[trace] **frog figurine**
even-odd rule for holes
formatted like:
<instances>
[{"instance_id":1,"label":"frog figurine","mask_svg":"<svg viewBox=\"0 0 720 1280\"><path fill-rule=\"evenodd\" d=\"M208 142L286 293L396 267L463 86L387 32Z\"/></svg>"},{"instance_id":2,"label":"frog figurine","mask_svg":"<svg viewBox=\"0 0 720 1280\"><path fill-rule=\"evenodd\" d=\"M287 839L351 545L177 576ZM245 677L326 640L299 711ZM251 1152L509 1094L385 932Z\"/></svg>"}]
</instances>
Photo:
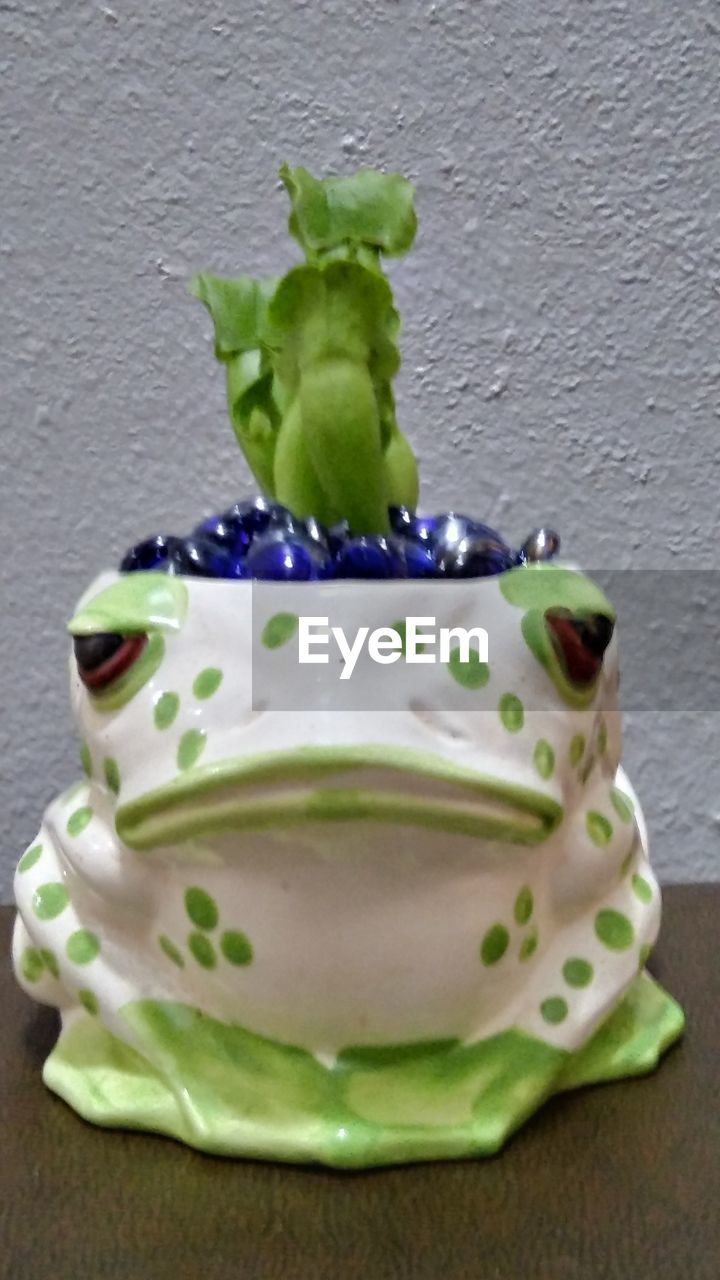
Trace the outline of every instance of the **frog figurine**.
<instances>
[{"instance_id":1,"label":"frog figurine","mask_svg":"<svg viewBox=\"0 0 720 1280\"><path fill-rule=\"evenodd\" d=\"M493 1153L551 1093L649 1070L682 1030L683 1012L644 969L661 920L659 889L648 862L646 830L638 800L620 766L615 613L600 589L574 568L538 562L482 579L437 582L332 581L253 584L148 572L103 574L83 597L72 620L71 692L86 778L53 803L17 869L14 965L26 992L61 1011L61 1034L44 1067L44 1082L88 1120L98 1124L159 1131L210 1152L351 1167ZM392 665L361 652L350 681L340 680L337 664L300 665L299 619L324 617L351 635L360 625L395 630L403 647ZM445 629L484 627L489 639L487 662L455 644L446 661L419 661L404 643L407 620L431 614Z\"/></svg>"}]
</instances>

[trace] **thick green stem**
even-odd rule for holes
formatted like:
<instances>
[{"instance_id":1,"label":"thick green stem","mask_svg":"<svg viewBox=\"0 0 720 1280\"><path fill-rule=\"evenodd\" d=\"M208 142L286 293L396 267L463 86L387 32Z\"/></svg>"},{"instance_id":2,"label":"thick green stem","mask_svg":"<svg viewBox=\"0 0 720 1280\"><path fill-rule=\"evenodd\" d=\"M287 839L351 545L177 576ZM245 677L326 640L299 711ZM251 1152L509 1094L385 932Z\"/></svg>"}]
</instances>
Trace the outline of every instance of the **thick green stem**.
<instances>
[{"instance_id":1,"label":"thick green stem","mask_svg":"<svg viewBox=\"0 0 720 1280\"><path fill-rule=\"evenodd\" d=\"M355 534L389 532L387 491L377 402L374 387L366 364L343 357L329 357L315 362L302 370L298 394L305 446L330 508L341 512Z\"/></svg>"},{"instance_id":2,"label":"thick green stem","mask_svg":"<svg viewBox=\"0 0 720 1280\"><path fill-rule=\"evenodd\" d=\"M329 497L323 489L309 455L303 430L300 401L296 398L287 409L278 434L274 460L274 493L277 501L285 506L300 518L313 515L328 526L341 518L341 510L333 506Z\"/></svg>"}]
</instances>

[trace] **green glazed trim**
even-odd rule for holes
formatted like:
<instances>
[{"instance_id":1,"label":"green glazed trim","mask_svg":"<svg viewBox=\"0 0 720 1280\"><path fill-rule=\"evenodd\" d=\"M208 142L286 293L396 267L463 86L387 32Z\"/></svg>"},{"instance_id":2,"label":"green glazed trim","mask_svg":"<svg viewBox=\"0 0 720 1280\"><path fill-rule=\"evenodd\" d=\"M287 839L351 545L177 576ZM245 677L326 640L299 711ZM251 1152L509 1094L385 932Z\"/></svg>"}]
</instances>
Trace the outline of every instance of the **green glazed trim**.
<instances>
[{"instance_id":1,"label":"green glazed trim","mask_svg":"<svg viewBox=\"0 0 720 1280\"><path fill-rule=\"evenodd\" d=\"M45 1083L92 1123L164 1132L208 1152L353 1168L421 1160L486 1155L496 1152L515 1129L553 1093L590 1083L650 1072L683 1029L683 1011L651 978L640 974L616 1009L585 1046L573 1054L514 1028L469 1045L457 1040L351 1047L340 1053L333 1068L324 1065L302 1048L273 1041L179 1003L145 1000L127 1004L121 1014L135 1048L118 1039L89 1015L71 1019L44 1067Z\"/></svg>"},{"instance_id":2,"label":"green glazed trim","mask_svg":"<svg viewBox=\"0 0 720 1280\"><path fill-rule=\"evenodd\" d=\"M131 668L106 690L100 691L88 691L93 706L98 710L104 712L115 711L126 705L149 680L161 664L165 650L165 643L163 637L159 632L154 632L149 638L140 656Z\"/></svg>"},{"instance_id":3,"label":"green glazed trim","mask_svg":"<svg viewBox=\"0 0 720 1280\"><path fill-rule=\"evenodd\" d=\"M527 610L539 609L543 612L549 608L566 608L572 612L581 614L600 613L605 615L612 621L616 621L616 612L600 588L590 579L580 572L548 563L538 563L509 570L497 578L504 598L512 605Z\"/></svg>"},{"instance_id":4,"label":"green glazed trim","mask_svg":"<svg viewBox=\"0 0 720 1280\"><path fill-rule=\"evenodd\" d=\"M167 784L119 807L115 822L122 841L141 850L199 835L230 830L264 829L321 821L370 820L414 825L522 844L539 844L557 828L563 815L559 803L538 791L470 771L429 753L380 745L342 747L307 747L230 759L191 769ZM400 780L409 773L456 785L459 791L456 801L360 788L315 789L306 794L294 792L248 797L242 793L251 786L292 782L311 783L354 768L379 768L392 773Z\"/></svg>"},{"instance_id":5,"label":"green glazed trim","mask_svg":"<svg viewBox=\"0 0 720 1280\"><path fill-rule=\"evenodd\" d=\"M68 625L68 630L73 637L103 632L123 634L136 634L144 632L178 630L185 619L188 599L187 587L179 577L162 573L149 571L125 575L82 606Z\"/></svg>"}]
</instances>

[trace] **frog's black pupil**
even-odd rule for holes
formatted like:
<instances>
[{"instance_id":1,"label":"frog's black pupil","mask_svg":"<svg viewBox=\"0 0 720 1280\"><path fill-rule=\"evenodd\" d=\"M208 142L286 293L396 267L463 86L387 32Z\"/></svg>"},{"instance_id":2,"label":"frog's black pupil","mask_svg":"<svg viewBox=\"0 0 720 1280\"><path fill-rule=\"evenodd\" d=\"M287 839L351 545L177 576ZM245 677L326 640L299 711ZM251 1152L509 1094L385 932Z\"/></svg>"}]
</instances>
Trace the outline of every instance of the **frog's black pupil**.
<instances>
[{"instance_id":1,"label":"frog's black pupil","mask_svg":"<svg viewBox=\"0 0 720 1280\"><path fill-rule=\"evenodd\" d=\"M609 646L613 633L613 622L604 614L596 613L584 618L573 618L572 623L584 647L600 660Z\"/></svg>"},{"instance_id":2,"label":"frog's black pupil","mask_svg":"<svg viewBox=\"0 0 720 1280\"><path fill-rule=\"evenodd\" d=\"M73 641L76 660L81 670L92 672L101 666L113 656L125 642L125 636L114 633L94 633L86 636L76 636Z\"/></svg>"}]
</instances>

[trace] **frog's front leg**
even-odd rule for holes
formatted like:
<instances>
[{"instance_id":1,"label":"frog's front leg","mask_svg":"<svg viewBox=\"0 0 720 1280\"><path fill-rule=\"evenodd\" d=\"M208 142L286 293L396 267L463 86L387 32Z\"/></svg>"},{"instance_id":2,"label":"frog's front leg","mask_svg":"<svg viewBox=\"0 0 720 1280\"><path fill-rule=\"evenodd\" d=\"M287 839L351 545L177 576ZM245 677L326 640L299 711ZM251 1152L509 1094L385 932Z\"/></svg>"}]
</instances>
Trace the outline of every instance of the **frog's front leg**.
<instances>
[{"instance_id":1,"label":"frog's front leg","mask_svg":"<svg viewBox=\"0 0 720 1280\"><path fill-rule=\"evenodd\" d=\"M85 783L71 789L49 806L38 836L19 861L14 887L18 910L13 942L13 961L18 980L31 997L65 1011L82 1007L95 1014L102 1007L104 1019L110 1023L134 992L134 968L156 915L157 879L150 867L123 846L117 837L107 798L100 787Z\"/></svg>"},{"instance_id":2,"label":"frog's front leg","mask_svg":"<svg viewBox=\"0 0 720 1280\"><path fill-rule=\"evenodd\" d=\"M79 989L70 979L70 963L66 948L74 929L67 928L71 907L66 875L51 827L44 821L36 838L20 859L16 872L14 888L18 911L14 927L12 951L14 969L18 982L33 999L61 1010L79 1002Z\"/></svg>"},{"instance_id":3,"label":"frog's front leg","mask_svg":"<svg viewBox=\"0 0 720 1280\"><path fill-rule=\"evenodd\" d=\"M41 940L29 932L22 915L18 914L15 921L12 944L12 958L14 970L19 983L32 998L40 1003L60 1008L72 1003L72 996L60 979L59 963L55 951L48 947L37 945Z\"/></svg>"}]
</instances>

